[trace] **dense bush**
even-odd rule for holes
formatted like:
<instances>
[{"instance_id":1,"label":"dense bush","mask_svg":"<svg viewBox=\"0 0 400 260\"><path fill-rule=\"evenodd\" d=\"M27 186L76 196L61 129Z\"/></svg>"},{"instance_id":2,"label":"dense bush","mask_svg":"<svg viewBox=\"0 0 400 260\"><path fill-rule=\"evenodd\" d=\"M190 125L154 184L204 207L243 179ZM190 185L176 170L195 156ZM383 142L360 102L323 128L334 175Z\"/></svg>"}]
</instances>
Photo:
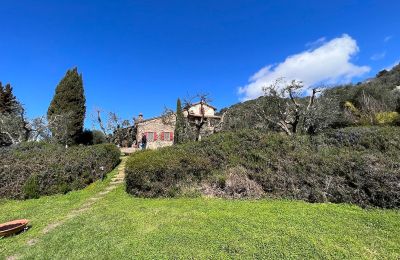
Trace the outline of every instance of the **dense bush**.
<instances>
[{"instance_id":1,"label":"dense bush","mask_svg":"<svg viewBox=\"0 0 400 260\"><path fill-rule=\"evenodd\" d=\"M186 193L193 190L207 194L215 190L215 195L229 197L244 197L239 194L251 194L248 187L262 187L265 196L279 198L300 199L312 202L354 203L363 206L376 206L388 208L400 208L400 129L393 127L356 127L329 131L316 136L300 136L290 137L282 134L264 133L253 130L220 133L207 138L201 142L194 142L153 151L145 151L132 155L127 164L127 192L134 195L145 196L172 196ZM242 177L238 181L232 180L232 169L238 169L240 166L240 174L247 174L246 178ZM252 193L261 194L255 191Z\"/></svg>"},{"instance_id":2,"label":"dense bush","mask_svg":"<svg viewBox=\"0 0 400 260\"><path fill-rule=\"evenodd\" d=\"M119 163L120 151L113 145L107 144L88 146L76 146L66 149L60 145L44 143L26 143L15 147L4 148L0 148L0 198L36 198L42 195L47 195L59 193L65 193L71 190L80 189L86 186L96 180L101 179Z\"/></svg>"},{"instance_id":3,"label":"dense bush","mask_svg":"<svg viewBox=\"0 0 400 260\"><path fill-rule=\"evenodd\" d=\"M375 117L378 124L394 125L397 124L400 120L400 116L398 112L383 112L375 114Z\"/></svg>"},{"instance_id":4,"label":"dense bush","mask_svg":"<svg viewBox=\"0 0 400 260\"><path fill-rule=\"evenodd\" d=\"M129 159L127 163L127 172L129 173L126 177L126 181L130 192L137 195L150 197L165 196L174 196L180 190L180 186L193 181L201 181L211 170L211 163L209 159L196 156L186 153L186 151L178 147L175 149L168 148L154 151L150 150L139 152Z\"/></svg>"},{"instance_id":5,"label":"dense bush","mask_svg":"<svg viewBox=\"0 0 400 260\"><path fill-rule=\"evenodd\" d=\"M102 132L98 130L91 130L85 129L79 136L77 139L77 143L79 144L88 145L93 145L107 143L107 139L103 132Z\"/></svg>"},{"instance_id":6,"label":"dense bush","mask_svg":"<svg viewBox=\"0 0 400 260\"><path fill-rule=\"evenodd\" d=\"M92 144L100 144L107 143L107 139L104 133L98 130L93 130L92 133Z\"/></svg>"}]
</instances>

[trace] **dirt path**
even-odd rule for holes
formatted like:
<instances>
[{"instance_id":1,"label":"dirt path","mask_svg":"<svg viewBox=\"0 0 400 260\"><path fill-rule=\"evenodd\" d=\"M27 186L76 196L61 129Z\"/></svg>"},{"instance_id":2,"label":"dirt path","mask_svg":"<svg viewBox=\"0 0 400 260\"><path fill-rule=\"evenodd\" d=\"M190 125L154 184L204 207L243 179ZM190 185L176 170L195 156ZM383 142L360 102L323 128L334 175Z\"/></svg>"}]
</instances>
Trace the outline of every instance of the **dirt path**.
<instances>
[{"instance_id":1,"label":"dirt path","mask_svg":"<svg viewBox=\"0 0 400 260\"><path fill-rule=\"evenodd\" d=\"M73 210L69 213L62 219L52 223L48 224L41 232L43 235L47 234L52 231L56 228L62 225L66 222L78 216L84 212L88 211L96 202L102 199L110 192L115 189L124 182L125 176L125 168L127 157L122 157L121 162L118 167L118 174L113 177L110 182L104 189L93 196L89 198L79 207ZM40 238L39 237L34 239L27 241L27 246L33 246L39 242ZM12 260L19 259L19 255L14 255L6 258L8 260Z\"/></svg>"}]
</instances>

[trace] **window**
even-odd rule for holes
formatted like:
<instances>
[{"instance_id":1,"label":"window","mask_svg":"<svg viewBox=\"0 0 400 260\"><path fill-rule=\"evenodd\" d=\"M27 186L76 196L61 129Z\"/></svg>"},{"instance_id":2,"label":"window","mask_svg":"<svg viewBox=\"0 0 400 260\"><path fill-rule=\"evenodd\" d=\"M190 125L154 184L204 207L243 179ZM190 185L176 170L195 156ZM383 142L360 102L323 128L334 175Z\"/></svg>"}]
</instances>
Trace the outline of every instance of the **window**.
<instances>
[{"instance_id":1,"label":"window","mask_svg":"<svg viewBox=\"0 0 400 260\"><path fill-rule=\"evenodd\" d=\"M171 141L171 133L169 132L164 132L164 141Z\"/></svg>"},{"instance_id":2,"label":"window","mask_svg":"<svg viewBox=\"0 0 400 260\"><path fill-rule=\"evenodd\" d=\"M154 132L148 132L147 135L147 142L153 142L154 140Z\"/></svg>"}]
</instances>

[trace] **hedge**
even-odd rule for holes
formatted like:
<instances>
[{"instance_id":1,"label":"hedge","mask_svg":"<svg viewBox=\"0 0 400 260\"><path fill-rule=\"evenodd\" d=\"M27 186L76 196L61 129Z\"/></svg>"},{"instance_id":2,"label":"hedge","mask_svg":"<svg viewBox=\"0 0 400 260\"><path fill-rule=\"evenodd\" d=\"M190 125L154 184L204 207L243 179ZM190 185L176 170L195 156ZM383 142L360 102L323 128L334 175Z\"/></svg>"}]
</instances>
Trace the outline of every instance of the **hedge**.
<instances>
[{"instance_id":1,"label":"hedge","mask_svg":"<svg viewBox=\"0 0 400 260\"><path fill-rule=\"evenodd\" d=\"M299 199L311 202L353 203L362 206L374 206L388 208L400 208L400 128L392 127L353 127L336 130L332 130L316 136L289 136L273 133L264 133L253 130L219 133L200 141L161 149L154 151L145 151L134 154L128 159L126 171L127 192L133 195L146 197L173 196L193 193L214 194L218 196L241 197L232 193L232 189L229 185L234 177L232 172L239 167L243 179L234 183L256 183L255 188L261 187L265 197L292 199ZM251 194L246 187L242 187L243 194ZM238 187L234 187L236 194L241 192Z\"/></svg>"},{"instance_id":2,"label":"hedge","mask_svg":"<svg viewBox=\"0 0 400 260\"><path fill-rule=\"evenodd\" d=\"M43 195L48 195L68 192L72 190L81 189L85 187L96 180L101 179L119 163L120 152L118 148L111 144L104 144L89 146L74 146L67 149L60 145L45 143L26 143L15 147L3 148L0 149L0 198L10 198L17 199L36 198Z\"/></svg>"}]
</instances>

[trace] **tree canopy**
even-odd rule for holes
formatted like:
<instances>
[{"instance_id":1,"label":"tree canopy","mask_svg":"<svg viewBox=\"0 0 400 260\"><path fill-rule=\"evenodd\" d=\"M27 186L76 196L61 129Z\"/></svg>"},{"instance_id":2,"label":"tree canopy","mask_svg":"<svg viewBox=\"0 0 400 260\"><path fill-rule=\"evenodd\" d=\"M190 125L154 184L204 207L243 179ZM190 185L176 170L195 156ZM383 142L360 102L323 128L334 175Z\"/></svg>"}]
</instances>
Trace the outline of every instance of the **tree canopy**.
<instances>
[{"instance_id":1,"label":"tree canopy","mask_svg":"<svg viewBox=\"0 0 400 260\"><path fill-rule=\"evenodd\" d=\"M85 102L86 102L85 98L82 78L82 74L79 74L77 68L73 68L72 70L68 70L63 79L61 80L56 89L55 94L48 109L47 117L50 124L50 128L54 137L61 143L66 144L76 144L80 134L82 134L86 110Z\"/></svg>"},{"instance_id":2,"label":"tree canopy","mask_svg":"<svg viewBox=\"0 0 400 260\"><path fill-rule=\"evenodd\" d=\"M183 142L184 140L185 120L182 109L181 101L178 97L177 101L176 114L176 123L175 127L174 140L175 144L179 144Z\"/></svg>"},{"instance_id":3,"label":"tree canopy","mask_svg":"<svg viewBox=\"0 0 400 260\"><path fill-rule=\"evenodd\" d=\"M10 84L7 84L3 87L2 83L0 81L0 113L4 114L5 113L10 114L14 112L15 112L17 105L18 107L18 102L16 98L13 93L13 89Z\"/></svg>"}]
</instances>

